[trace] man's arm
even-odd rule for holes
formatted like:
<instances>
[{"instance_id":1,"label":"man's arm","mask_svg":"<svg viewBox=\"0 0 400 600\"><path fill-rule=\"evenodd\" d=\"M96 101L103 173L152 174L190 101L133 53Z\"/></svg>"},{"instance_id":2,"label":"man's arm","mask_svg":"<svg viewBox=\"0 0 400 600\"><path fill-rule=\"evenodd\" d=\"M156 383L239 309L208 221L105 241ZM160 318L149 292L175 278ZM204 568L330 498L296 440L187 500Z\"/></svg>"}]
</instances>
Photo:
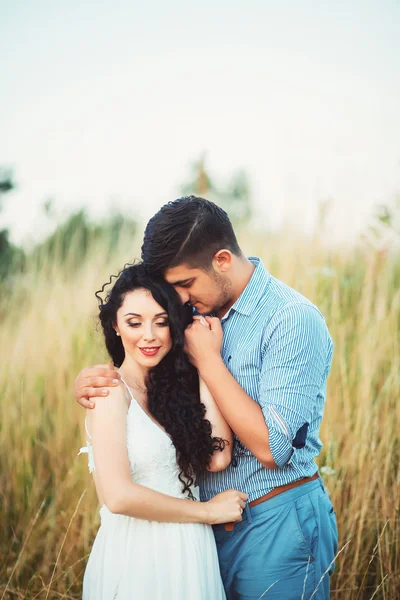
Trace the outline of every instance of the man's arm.
<instances>
[{"instance_id":1,"label":"man's arm","mask_svg":"<svg viewBox=\"0 0 400 600\"><path fill-rule=\"evenodd\" d=\"M219 318L205 317L211 329L206 328L197 321L187 327L185 334L186 349L193 363L198 369L201 377L205 382L221 413L229 426L246 447L250 450L266 468L275 468L276 466L269 448L269 436L268 431L261 408L240 386L223 363L220 352L222 343L223 334Z\"/></svg>"},{"instance_id":2,"label":"man's arm","mask_svg":"<svg viewBox=\"0 0 400 600\"><path fill-rule=\"evenodd\" d=\"M296 449L304 447L309 425L313 419L318 395L324 391L327 377L329 372L333 350L333 344L323 317L315 307L306 303L290 305L281 310L273 319L271 326L273 330L264 357L259 390L259 400L269 432L271 451L275 462L280 468L288 463Z\"/></svg>"},{"instance_id":3,"label":"man's arm","mask_svg":"<svg viewBox=\"0 0 400 600\"><path fill-rule=\"evenodd\" d=\"M186 336L187 348L227 422L239 439L257 458L268 469L284 466L290 459L298 430L310 421L317 394L323 387L327 373L326 363L329 350L328 346L329 338L324 320L313 306L305 304L288 307L275 316L275 321L263 362L260 384L259 405L239 385L224 364L220 355L222 329L218 319L208 319L212 331L201 330L195 323L187 329Z\"/></svg>"},{"instance_id":4,"label":"man's arm","mask_svg":"<svg viewBox=\"0 0 400 600\"><path fill-rule=\"evenodd\" d=\"M225 366L220 355L211 357L199 363L200 373L207 385L224 418L230 427L240 440L265 467L271 469L276 467L269 445L269 432L260 406L244 391Z\"/></svg>"},{"instance_id":5,"label":"man's arm","mask_svg":"<svg viewBox=\"0 0 400 600\"><path fill-rule=\"evenodd\" d=\"M81 371L77 377L74 384L74 393L76 401L84 408L91 409L95 408L95 398L101 396L105 397L109 395L109 390L106 388L118 386L120 379L120 375L115 369L114 365L109 364L107 365L97 365L93 367L86 368Z\"/></svg>"}]
</instances>

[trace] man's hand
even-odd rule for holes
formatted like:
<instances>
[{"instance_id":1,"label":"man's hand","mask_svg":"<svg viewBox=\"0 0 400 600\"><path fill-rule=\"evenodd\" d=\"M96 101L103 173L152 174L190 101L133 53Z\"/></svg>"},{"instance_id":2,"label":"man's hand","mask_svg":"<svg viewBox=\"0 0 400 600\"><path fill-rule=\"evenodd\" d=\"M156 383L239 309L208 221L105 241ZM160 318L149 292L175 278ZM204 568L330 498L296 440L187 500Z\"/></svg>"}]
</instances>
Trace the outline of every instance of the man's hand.
<instances>
[{"instance_id":1,"label":"man's hand","mask_svg":"<svg viewBox=\"0 0 400 600\"><path fill-rule=\"evenodd\" d=\"M220 358L223 335L221 324L218 318L214 317L194 317L194 322L187 327L185 331L185 349L188 354L193 365L200 370L202 365L214 357Z\"/></svg>"},{"instance_id":2,"label":"man's hand","mask_svg":"<svg viewBox=\"0 0 400 600\"><path fill-rule=\"evenodd\" d=\"M110 387L114 387L118 385L120 380L120 376L113 365L97 365L93 367L83 369L79 374L74 383L74 393L77 401L83 408L95 408L95 402L89 399L98 396L107 396L110 392L105 388Z\"/></svg>"}]
</instances>

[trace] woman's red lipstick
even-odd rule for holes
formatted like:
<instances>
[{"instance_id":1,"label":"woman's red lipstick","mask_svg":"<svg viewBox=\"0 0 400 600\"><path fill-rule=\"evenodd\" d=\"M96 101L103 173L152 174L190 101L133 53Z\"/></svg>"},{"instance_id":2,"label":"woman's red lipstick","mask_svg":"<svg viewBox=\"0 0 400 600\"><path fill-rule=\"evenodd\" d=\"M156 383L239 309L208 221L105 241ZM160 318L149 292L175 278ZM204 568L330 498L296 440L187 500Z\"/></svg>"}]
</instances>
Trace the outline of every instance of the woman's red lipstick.
<instances>
[{"instance_id":1,"label":"woman's red lipstick","mask_svg":"<svg viewBox=\"0 0 400 600\"><path fill-rule=\"evenodd\" d=\"M155 356L158 352L160 348L161 347L139 347L140 351L146 356Z\"/></svg>"}]
</instances>

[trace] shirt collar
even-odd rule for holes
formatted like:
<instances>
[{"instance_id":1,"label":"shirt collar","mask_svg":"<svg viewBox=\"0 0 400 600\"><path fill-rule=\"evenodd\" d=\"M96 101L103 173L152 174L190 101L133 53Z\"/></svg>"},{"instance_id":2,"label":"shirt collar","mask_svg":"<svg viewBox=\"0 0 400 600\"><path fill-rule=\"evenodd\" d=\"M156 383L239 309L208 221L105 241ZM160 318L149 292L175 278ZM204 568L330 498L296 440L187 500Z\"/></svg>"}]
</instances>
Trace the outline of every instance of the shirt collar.
<instances>
[{"instance_id":1,"label":"shirt collar","mask_svg":"<svg viewBox=\"0 0 400 600\"><path fill-rule=\"evenodd\" d=\"M271 276L266 269L261 259L257 257L248 257L250 261L254 264L255 269L247 285L239 297L230 309L226 313L221 320L227 319L231 312L234 311L249 317L252 313L260 298L263 294L269 282Z\"/></svg>"}]
</instances>

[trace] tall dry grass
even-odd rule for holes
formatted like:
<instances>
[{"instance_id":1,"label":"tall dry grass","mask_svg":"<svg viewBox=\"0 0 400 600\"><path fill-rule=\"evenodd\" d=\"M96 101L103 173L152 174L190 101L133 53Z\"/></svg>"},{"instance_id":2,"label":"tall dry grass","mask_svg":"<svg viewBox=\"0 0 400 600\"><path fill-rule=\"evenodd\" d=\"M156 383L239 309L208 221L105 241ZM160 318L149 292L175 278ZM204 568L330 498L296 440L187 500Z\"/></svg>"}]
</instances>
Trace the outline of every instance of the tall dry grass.
<instances>
[{"instance_id":1,"label":"tall dry grass","mask_svg":"<svg viewBox=\"0 0 400 600\"><path fill-rule=\"evenodd\" d=\"M16 274L3 290L0 305L0 599L65 599L81 597L81 582L86 560L98 525L97 503L85 456L76 457L84 438L82 426L84 414L73 400L73 382L81 367L107 360L101 337L96 329L94 292L126 261L139 254L139 242L121 234L116 252L104 258L103 240L94 241L85 259L77 266L54 256L37 258L23 274ZM336 346L321 434L324 446L319 462L338 517L341 551L332 583L332 597L338 600L380 598L394 600L400 598L400 516L399 511L400 465L400 258L367 250L326 250L315 240L311 243L292 234L283 234L266 239L245 233L240 239L246 251L261 256L272 273L303 293L318 305L326 317Z\"/></svg>"}]
</instances>

